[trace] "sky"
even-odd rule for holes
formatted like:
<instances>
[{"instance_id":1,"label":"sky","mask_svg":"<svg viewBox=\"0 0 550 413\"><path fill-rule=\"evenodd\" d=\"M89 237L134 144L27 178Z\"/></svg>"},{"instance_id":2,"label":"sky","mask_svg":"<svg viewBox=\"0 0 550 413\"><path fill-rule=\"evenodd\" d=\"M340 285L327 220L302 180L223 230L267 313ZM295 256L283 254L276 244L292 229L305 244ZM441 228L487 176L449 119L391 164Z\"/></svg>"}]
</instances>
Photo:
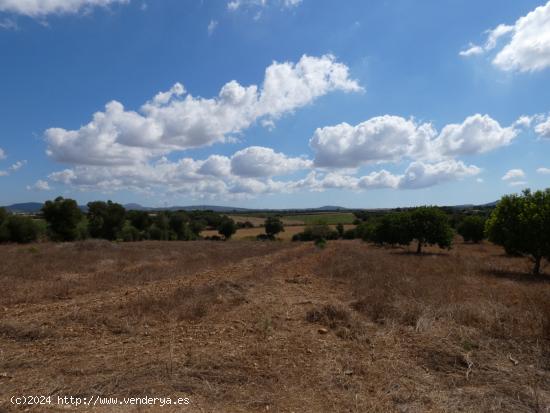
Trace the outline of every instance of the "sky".
<instances>
[{"instance_id":1,"label":"sky","mask_svg":"<svg viewBox=\"0 0 550 413\"><path fill-rule=\"evenodd\" d=\"M254 208L303 208L333 205L356 208L380 208L431 204L450 205L493 202L505 194L550 186L550 1L516 0L385 0L186 0L0 0L0 205L68 197L83 203L99 199L150 206L213 204Z\"/></svg>"}]
</instances>

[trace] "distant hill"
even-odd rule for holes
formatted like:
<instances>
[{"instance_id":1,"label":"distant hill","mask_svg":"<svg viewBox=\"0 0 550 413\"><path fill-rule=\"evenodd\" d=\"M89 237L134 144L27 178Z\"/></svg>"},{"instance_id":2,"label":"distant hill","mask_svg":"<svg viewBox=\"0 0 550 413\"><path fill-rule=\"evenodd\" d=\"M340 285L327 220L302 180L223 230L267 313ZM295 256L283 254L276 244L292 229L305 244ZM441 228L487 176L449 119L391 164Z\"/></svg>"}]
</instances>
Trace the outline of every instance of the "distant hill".
<instances>
[{"instance_id":1,"label":"distant hill","mask_svg":"<svg viewBox=\"0 0 550 413\"><path fill-rule=\"evenodd\" d=\"M128 203L123 206L128 210L151 211L204 211L208 210L220 213L235 213L258 212L288 211L299 212L317 212L340 211L346 211L359 210L360 208L355 209L338 206L324 206L317 208L303 208L281 209L256 209L226 206L207 205L173 206L152 208L135 203ZM39 213L44 203L32 202L26 203L18 203L4 207L12 213L31 214ZM450 207L459 209L481 207L491 207L495 206L497 201L481 205L474 205L468 204L454 206ZM80 208L83 212L87 212L87 206L81 204ZM383 208L389 210L392 208Z\"/></svg>"},{"instance_id":2,"label":"distant hill","mask_svg":"<svg viewBox=\"0 0 550 413\"><path fill-rule=\"evenodd\" d=\"M4 207L10 212L13 213L24 213L29 214L36 213L40 211L43 205L43 203L31 202L27 203L21 203L15 204L8 206Z\"/></svg>"}]
</instances>

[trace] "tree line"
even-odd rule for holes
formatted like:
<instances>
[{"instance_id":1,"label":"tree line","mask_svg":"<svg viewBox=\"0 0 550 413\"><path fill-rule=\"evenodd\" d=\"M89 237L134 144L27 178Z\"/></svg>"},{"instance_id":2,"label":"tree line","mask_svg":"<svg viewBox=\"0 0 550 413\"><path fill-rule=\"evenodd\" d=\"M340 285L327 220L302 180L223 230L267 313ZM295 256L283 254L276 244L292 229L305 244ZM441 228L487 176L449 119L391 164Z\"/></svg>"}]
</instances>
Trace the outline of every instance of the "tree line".
<instances>
[{"instance_id":1,"label":"tree line","mask_svg":"<svg viewBox=\"0 0 550 413\"><path fill-rule=\"evenodd\" d=\"M331 239L361 239L381 245L409 245L414 242L418 254L427 245L436 245L442 248L450 248L456 231L468 242L479 242L485 238L494 243L503 246L507 254L531 257L533 264L533 273L540 274L543 259L550 259L550 188L542 191L525 190L522 194L503 196L488 217L478 215L460 216L438 207L427 206L372 215L367 212L357 212L356 228L346 230L340 223L334 230L325 224L311 225L303 232L293 236L293 241L314 241L320 245ZM76 201L59 197L52 201L47 201L42 208L41 215L44 221L25 216L10 214L4 208L0 208L0 242L28 243L44 237L54 241L72 241L93 238L127 241L154 240L197 240L204 229L216 229L220 235L208 238L229 240L239 227L251 227L250 223L237 223L229 217L212 211L162 211L151 213L144 211L126 210L122 205L109 201L90 202L86 213L82 212ZM277 216L268 216L264 224L265 234L258 235L258 239L274 239L284 228L282 221Z\"/></svg>"}]
</instances>

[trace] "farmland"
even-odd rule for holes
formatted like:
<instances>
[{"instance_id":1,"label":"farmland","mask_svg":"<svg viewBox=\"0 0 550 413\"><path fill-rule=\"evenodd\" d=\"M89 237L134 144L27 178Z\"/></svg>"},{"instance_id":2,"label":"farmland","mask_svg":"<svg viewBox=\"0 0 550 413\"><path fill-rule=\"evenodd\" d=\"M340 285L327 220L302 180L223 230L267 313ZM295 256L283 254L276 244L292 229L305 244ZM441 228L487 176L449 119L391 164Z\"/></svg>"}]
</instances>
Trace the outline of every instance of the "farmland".
<instances>
[{"instance_id":1,"label":"farmland","mask_svg":"<svg viewBox=\"0 0 550 413\"><path fill-rule=\"evenodd\" d=\"M488 243L465 244L458 240L450 251L428 247L420 257L401 247L378 247L359 241L332 241L322 250L309 243L230 241L161 242L121 243L92 240L68 244L0 245L0 287L5 294L0 295L0 410L14 409L5 401L14 394L190 397L191 405L184 409L165 407L162 411L245 412L324 412L447 412L451 411L546 412L550 404L550 284L549 272L537 277L528 274L532 264L525 258L504 256L503 249ZM93 411L114 411L105 405ZM52 407L40 411L68 411Z\"/></svg>"}]
</instances>

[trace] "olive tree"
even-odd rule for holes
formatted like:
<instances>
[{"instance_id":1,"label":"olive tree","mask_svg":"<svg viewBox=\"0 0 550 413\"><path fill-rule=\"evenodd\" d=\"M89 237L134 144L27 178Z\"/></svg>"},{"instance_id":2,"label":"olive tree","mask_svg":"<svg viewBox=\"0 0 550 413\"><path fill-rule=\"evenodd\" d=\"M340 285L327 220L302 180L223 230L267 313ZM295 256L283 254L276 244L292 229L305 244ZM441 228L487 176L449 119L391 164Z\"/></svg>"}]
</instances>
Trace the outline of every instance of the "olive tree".
<instances>
[{"instance_id":1,"label":"olive tree","mask_svg":"<svg viewBox=\"0 0 550 413\"><path fill-rule=\"evenodd\" d=\"M486 232L490 241L505 248L506 252L510 254L518 254L530 257L534 263L533 274L540 274L542 258L550 259L550 189L545 190L533 192L526 190L520 195L509 195L502 198L486 223Z\"/></svg>"},{"instance_id":2,"label":"olive tree","mask_svg":"<svg viewBox=\"0 0 550 413\"><path fill-rule=\"evenodd\" d=\"M233 219L232 219L228 217L224 217L221 222L218 228L218 232L222 235L223 235L226 240L229 240L232 236L232 235L236 233L237 229L237 226Z\"/></svg>"}]
</instances>

